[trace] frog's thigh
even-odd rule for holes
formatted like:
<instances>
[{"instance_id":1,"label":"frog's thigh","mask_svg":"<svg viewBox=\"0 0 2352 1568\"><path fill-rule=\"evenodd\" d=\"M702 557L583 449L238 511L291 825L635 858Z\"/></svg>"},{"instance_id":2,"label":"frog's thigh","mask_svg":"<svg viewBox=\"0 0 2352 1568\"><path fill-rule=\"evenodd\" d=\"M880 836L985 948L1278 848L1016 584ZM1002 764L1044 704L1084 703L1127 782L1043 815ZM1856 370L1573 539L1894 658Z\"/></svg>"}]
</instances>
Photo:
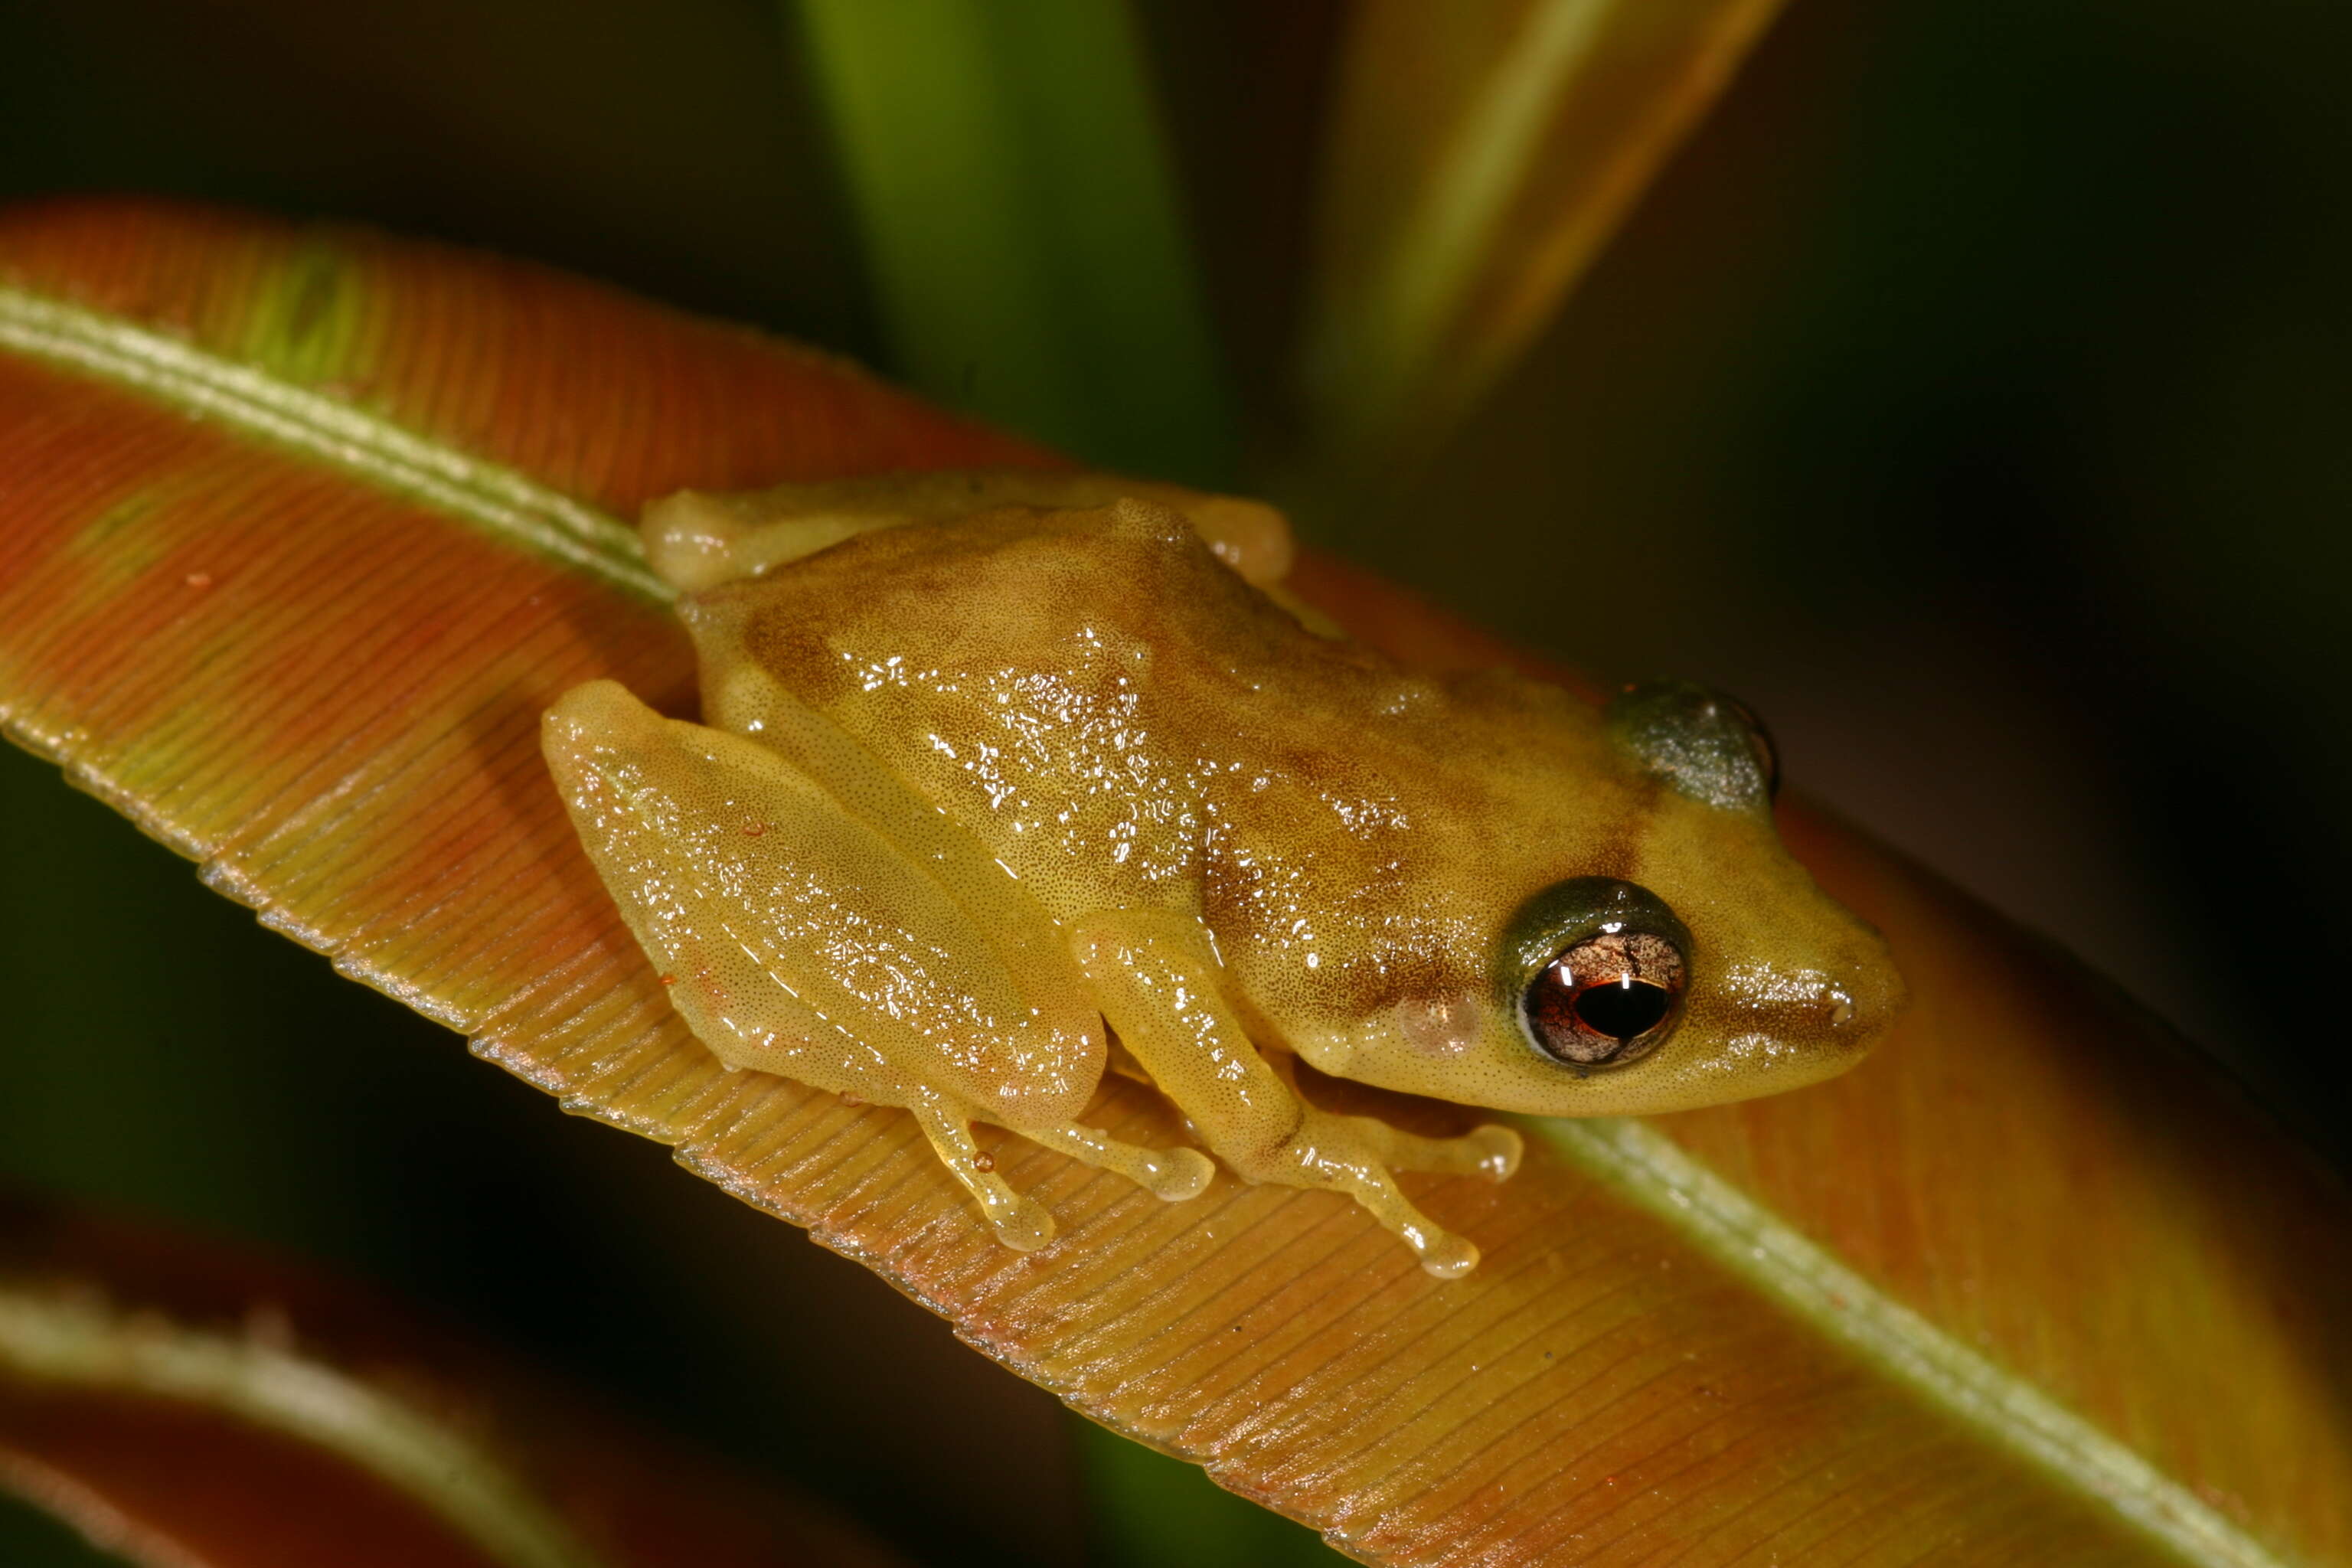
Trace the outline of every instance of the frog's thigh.
<instances>
[{"instance_id":1,"label":"frog's thigh","mask_svg":"<svg viewBox=\"0 0 2352 1568\"><path fill-rule=\"evenodd\" d=\"M756 664L736 663L706 687L706 706L728 730L759 733L769 748L845 804L953 890L960 902L989 932L1034 999L1064 1012L1081 1007L1091 1020L1094 1009L1059 926L985 848L913 793L870 752L791 694ZM1198 1195L1214 1173L1211 1163L1192 1150L1157 1151L1118 1142L1079 1123L1006 1119L982 1111L981 1117L1087 1163L1119 1173L1170 1201ZM1087 1062L1089 1087L1099 1079L1100 1058L1090 1036Z\"/></svg>"},{"instance_id":2,"label":"frog's thigh","mask_svg":"<svg viewBox=\"0 0 2352 1568\"><path fill-rule=\"evenodd\" d=\"M1052 1220L999 1179L971 1140L971 1122L986 1120L1176 1200L1198 1194L1213 1172L1199 1151L1131 1146L1069 1120L1100 1078L1100 1026L1075 973L1066 988L1049 975L1013 973L961 909L884 839L772 753L723 732L658 717L612 681L571 691L548 715L547 757L584 845L689 1028L730 1067L757 1068L914 1113L940 1158L1010 1246L1034 1248L1053 1236ZM995 921L1042 921L1044 951L1056 967L1070 963L1049 921L1015 900L988 910ZM945 1061L936 1039L977 1014L1000 1019ZM877 994L869 966L889 984Z\"/></svg>"},{"instance_id":3,"label":"frog's thigh","mask_svg":"<svg viewBox=\"0 0 2352 1568\"><path fill-rule=\"evenodd\" d=\"M1081 1111L1098 1082L1103 1053L1097 1016L1079 987L1045 986L1010 962L988 931L919 863L774 752L743 738L654 714L615 683L600 680L568 692L547 717L547 757L584 843L628 921L650 952L693 945L698 963L681 972L707 993L707 1010L746 1023L789 1010L796 1026L812 1014L904 1075L1014 1125L1058 1126ZM775 1066L742 1047L759 1032L740 1026L705 1041L738 1065Z\"/></svg>"},{"instance_id":4,"label":"frog's thigh","mask_svg":"<svg viewBox=\"0 0 2352 1568\"><path fill-rule=\"evenodd\" d=\"M1344 1191L1411 1247L1430 1274L1455 1278L1475 1267L1479 1254L1472 1244L1434 1226L1403 1196L1390 1175L1387 1151L1420 1152L1414 1145L1437 1143L1383 1128L1381 1136L1368 1131L1361 1119L1329 1115L1304 1103L1257 1050L1218 993L1217 960L1202 928L1192 919L1147 911L1122 911L1088 918L1076 933L1075 947L1105 1016L1159 1088L1199 1127L1211 1148L1247 1181Z\"/></svg>"}]
</instances>

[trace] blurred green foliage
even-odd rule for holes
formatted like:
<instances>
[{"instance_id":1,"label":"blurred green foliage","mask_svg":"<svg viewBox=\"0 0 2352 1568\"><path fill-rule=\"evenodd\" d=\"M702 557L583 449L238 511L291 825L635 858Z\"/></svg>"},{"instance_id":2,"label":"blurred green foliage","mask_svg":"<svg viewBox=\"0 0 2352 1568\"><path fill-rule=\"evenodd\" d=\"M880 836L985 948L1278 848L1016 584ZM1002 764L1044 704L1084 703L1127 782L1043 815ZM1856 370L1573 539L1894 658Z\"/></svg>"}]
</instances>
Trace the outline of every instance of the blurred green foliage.
<instances>
[{"instance_id":1,"label":"blurred green foliage","mask_svg":"<svg viewBox=\"0 0 2352 1568\"><path fill-rule=\"evenodd\" d=\"M977 0L905 0L879 6L855 0L803 0L803 37L858 223L869 287L886 325L890 363L920 391L1111 467L1209 485L1232 483L1233 440L1210 331L1159 124L1147 60L1124 0L1030 0L1014 7Z\"/></svg>"},{"instance_id":2,"label":"blurred green foliage","mask_svg":"<svg viewBox=\"0 0 2352 1568\"><path fill-rule=\"evenodd\" d=\"M122 1559L91 1546L75 1531L47 1515L5 1495L0 1495L0 1561L15 1568L121 1568Z\"/></svg>"},{"instance_id":3,"label":"blurred green foliage","mask_svg":"<svg viewBox=\"0 0 2352 1568\"><path fill-rule=\"evenodd\" d=\"M2204 1037L2339 1155L2352 1133L2328 975L2352 971L2352 931L2335 884L2352 856L2352 687L2336 605L2352 567L2352 9L2251 0L2221 16L2189 0L1797 0L1726 102L1524 368L1427 476L1306 530L1532 644L1613 674L1675 668L1738 689L1773 718L1798 781L2077 947ZM39 763L0 753L0 981L9 997L0 1174L302 1251L404 1290L603 1387L627 1408L825 1490L912 1552L954 1563L1077 1561L1087 1536L1060 1413L864 1273L667 1168L659 1150L552 1117L543 1097L466 1059L450 1037L254 925ZM949 401L981 405L1018 380L919 355L931 330L877 279L888 247L845 176L805 34L762 0L20 0L0 10L0 195L130 188L342 216L530 255L916 374ZM1083 395L1126 427L1040 424L1097 459L1219 478L1218 361L1230 374L1243 479L1279 468L1319 109L1340 5L1150 0L1134 7L1140 56L1176 148L1177 208L1121 230L1137 246L1190 221L1213 325L1182 346L1179 414ZM1196 1472L1084 1441L1102 1561L1276 1561L1306 1538L1209 1490ZM1160 300L1126 353L1085 362L1087 392L1149 384L1190 288L1172 253L1127 297ZM1018 144L1114 110L1034 70L1000 80ZM1069 174L1056 243L1097 242L1086 205L1102 166Z\"/></svg>"}]
</instances>

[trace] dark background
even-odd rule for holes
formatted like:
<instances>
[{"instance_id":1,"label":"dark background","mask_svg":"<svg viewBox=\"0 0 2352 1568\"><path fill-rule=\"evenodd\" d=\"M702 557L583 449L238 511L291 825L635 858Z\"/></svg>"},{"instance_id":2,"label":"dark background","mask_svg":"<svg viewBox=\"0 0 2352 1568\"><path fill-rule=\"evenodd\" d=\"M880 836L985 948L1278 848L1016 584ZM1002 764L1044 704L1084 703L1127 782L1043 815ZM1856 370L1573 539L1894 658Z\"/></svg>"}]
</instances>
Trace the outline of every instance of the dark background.
<instances>
[{"instance_id":1,"label":"dark background","mask_svg":"<svg viewBox=\"0 0 2352 1568\"><path fill-rule=\"evenodd\" d=\"M2295 0L1797 0L1726 102L1548 336L1426 478L1348 515L1302 518L1306 531L1523 640L1607 674L1688 673L1740 691L1773 722L1796 784L2076 950L2220 1054L2340 1167L2352 1142L2340 984L2352 983L2352 924L2341 908L2352 779L2346 601L2352 410L2352 8ZM182 866L13 752L0 759L0 980L13 1002L0 1048L0 1173L323 1258L500 1331L559 1297L577 1306L530 1348L678 1429L809 1479L914 1549L960 1561L1072 1561L1083 1531L1058 1414L871 1279L662 1165L661 1151L583 1126L203 891ZM881 361L880 328L789 26L756 0L0 0L0 196L132 189L354 218L532 256ZM1283 380L1335 5L1154 1L1142 7L1251 456L1241 487L1281 467L1294 422Z\"/></svg>"}]
</instances>

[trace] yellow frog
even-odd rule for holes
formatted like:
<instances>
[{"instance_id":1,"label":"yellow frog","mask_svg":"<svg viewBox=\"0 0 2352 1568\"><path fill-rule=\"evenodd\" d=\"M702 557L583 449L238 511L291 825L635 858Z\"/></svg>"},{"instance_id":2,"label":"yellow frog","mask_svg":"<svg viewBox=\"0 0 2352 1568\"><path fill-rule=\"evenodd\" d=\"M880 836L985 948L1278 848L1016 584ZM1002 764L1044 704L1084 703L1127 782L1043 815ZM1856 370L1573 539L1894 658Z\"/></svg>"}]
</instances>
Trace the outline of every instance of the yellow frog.
<instances>
[{"instance_id":1,"label":"yellow frog","mask_svg":"<svg viewBox=\"0 0 2352 1568\"><path fill-rule=\"evenodd\" d=\"M1506 1126L1437 1139L1314 1108L1298 1094L1291 1057L1340 1078L1493 1110L1563 1116L1656 1112L1795 1089L1850 1068L1900 1005L1903 988L1878 934L1822 893L1776 839L1770 742L1738 704L1687 685L1638 686L1603 708L1507 672L1433 679L1329 635L1278 596L1291 546L1280 516L1259 504L1105 476L1008 471L891 476L719 498L687 493L647 509L647 556L677 585L699 658L703 724L662 718L609 680L573 689L546 715L545 753L585 847L693 1032L725 1062L908 1110L1006 1245L1033 1249L1053 1237L1051 1216L997 1176L970 1129L985 1121L1180 1201L1202 1192L1214 1168L1200 1151L1118 1142L1078 1121L1118 1046L1242 1179L1345 1192L1443 1278L1472 1269L1477 1248L1430 1223L1397 1188L1396 1170L1507 1177L1521 1146Z\"/></svg>"}]
</instances>

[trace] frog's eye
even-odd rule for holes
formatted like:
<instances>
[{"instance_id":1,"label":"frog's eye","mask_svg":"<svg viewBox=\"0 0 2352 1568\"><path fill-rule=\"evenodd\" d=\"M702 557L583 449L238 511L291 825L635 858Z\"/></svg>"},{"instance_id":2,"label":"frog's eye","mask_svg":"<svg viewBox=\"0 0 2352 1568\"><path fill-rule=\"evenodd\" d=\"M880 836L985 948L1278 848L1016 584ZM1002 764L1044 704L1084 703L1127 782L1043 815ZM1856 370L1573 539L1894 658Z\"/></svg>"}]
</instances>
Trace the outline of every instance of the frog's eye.
<instances>
[{"instance_id":1,"label":"frog's eye","mask_svg":"<svg viewBox=\"0 0 2352 1568\"><path fill-rule=\"evenodd\" d=\"M1528 1041L1548 1057L1579 1069L1624 1065L1646 1055L1667 1038L1679 1022L1687 980L1690 939L1686 929L1664 903L1646 889L1617 879L1588 876L1560 882L1540 891L1515 912L1505 931L1501 972Z\"/></svg>"},{"instance_id":2,"label":"frog's eye","mask_svg":"<svg viewBox=\"0 0 2352 1568\"><path fill-rule=\"evenodd\" d=\"M1565 949L1529 983L1522 997L1521 1011L1529 1039L1549 1056L1578 1066L1617 1065L1638 1058L1666 1038L1680 1016L1686 971L1681 949L1670 939L1651 932L1622 930L1604 931Z\"/></svg>"}]
</instances>

